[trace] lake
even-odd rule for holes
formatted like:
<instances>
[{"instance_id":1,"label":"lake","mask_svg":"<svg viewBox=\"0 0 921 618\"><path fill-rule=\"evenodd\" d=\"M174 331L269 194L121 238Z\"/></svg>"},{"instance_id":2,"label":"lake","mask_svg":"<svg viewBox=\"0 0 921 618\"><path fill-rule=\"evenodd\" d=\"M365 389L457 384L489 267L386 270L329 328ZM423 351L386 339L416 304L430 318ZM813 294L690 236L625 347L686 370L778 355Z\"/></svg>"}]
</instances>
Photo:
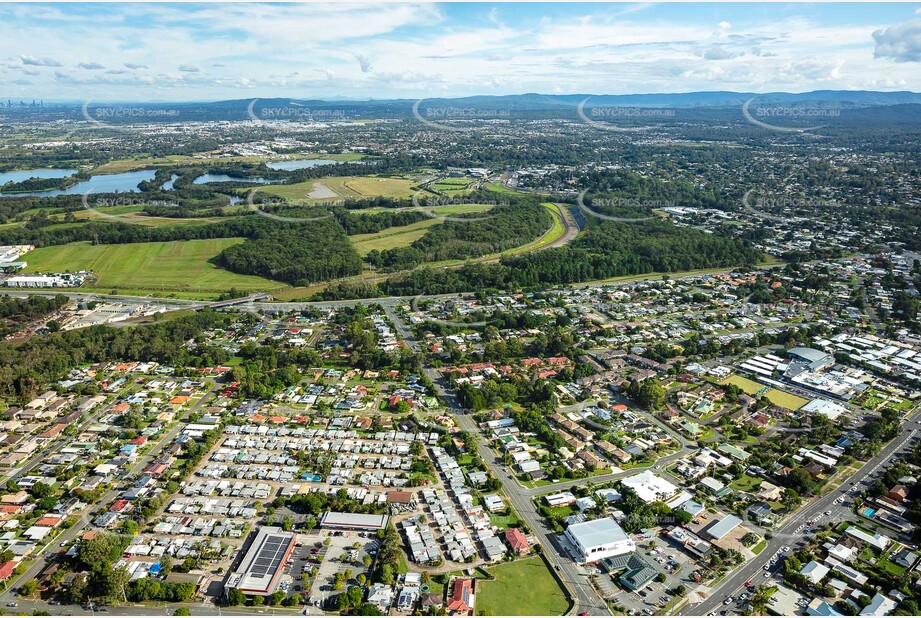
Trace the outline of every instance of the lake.
<instances>
[{"instance_id":1,"label":"lake","mask_svg":"<svg viewBox=\"0 0 921 618\"><path fill-rule=\"evenodd\" d=\"M269 169L289 171L304 169L325 165L338 164L338 162L333 160L317 159L303 159L299 160L292 160L267 163L266 165Z\"/></svg>"},{"instance_id":2,"label":"lake","mask_svg":"<svg viewBox=\"0 0 921 618\"><path fill-rule=\"evenodd\" d=\"M54 197L62 195L75 195L119 192L124 193L129 193L139 192L137 185L142 182L153 180L157 170L139 170L116 174L96 175L63 190L51 190L4 194L0 192L0 197L20 197L27 196Z\"/></svg>"},{"instance_id":3,"label":"lake","mask_svg":"<svg viewBox=\"0 0 921 618\"><path fill-rule=\"evenodd\" d=\"M242 182L262 184L283 183L283 180L273 180L261 178L249 178L235 177L224 174L205 174L196 178L192 184L199 185L218 182Z\"/></svg>"},{"instance_id":4,"label":"lake","mask_svg":"<svg viewBox=\"0 0 921 618\"><path fill-rule=\"evenodd\" d=\"M64 178L73 175L77 171L72 169L40 169L11 172L0 172L0 186L9 182L20 182L32 178L40 178L44 179L55 178Z\"/></svg>"},{"instance_id":5,"label":"lake","mask_svg":"<svg viewBox=\"0 0 921 618\"><path fill-rule=\"evenodd\" d=\"M179 174L172 174L170 179L165 182L160 188L165 191L168 190L173 190L175 181L179 178Z\"/></svg>"}]
</instances>

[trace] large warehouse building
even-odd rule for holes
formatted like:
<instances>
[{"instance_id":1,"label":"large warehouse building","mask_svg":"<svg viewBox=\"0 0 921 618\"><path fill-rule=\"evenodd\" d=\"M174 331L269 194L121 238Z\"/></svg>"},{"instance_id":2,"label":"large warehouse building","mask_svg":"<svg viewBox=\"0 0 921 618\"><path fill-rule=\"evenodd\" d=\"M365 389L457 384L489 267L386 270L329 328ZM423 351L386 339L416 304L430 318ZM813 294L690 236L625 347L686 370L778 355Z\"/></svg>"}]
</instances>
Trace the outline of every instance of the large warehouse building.
<instances>
[{"instance_id":1,"label":"large warehouse building","mask_svg":"<svg viewBox=\"0 0 921 618\"><path fill-rule=\"evenodd\" d=\"M225 587L238 589L248 595L272 595L278 587L285 564L296 545L296 534L282 531L279 527L264 526L260 528L249 549L235 572L228 577Z\"/></svg>"},{"instance_id":2,"label":"large warehouse building","mask_svg":"<svg viewBox=\"0 0 921 618\"><path fill-rule=\"evenodd\" d=\"M328 529L363 530L378 530L386 527L389 517L385 514L370 514L350 513L327 511L322 516L320 522L320 527Z\"/></svg>"},{"instance_id":3,"label":"large warehouse building","mask_svg":"<svg viewBox=\"0 0 921 618\"><path fill-rule=\"evenodd\" d=\"M575 560L581 564L598 561L607 558L629 553L635 550L635 543L612 518L601 518L596 520L570 525L565 532L565 536L576 550Z\"/></svg>"}]
</instances>

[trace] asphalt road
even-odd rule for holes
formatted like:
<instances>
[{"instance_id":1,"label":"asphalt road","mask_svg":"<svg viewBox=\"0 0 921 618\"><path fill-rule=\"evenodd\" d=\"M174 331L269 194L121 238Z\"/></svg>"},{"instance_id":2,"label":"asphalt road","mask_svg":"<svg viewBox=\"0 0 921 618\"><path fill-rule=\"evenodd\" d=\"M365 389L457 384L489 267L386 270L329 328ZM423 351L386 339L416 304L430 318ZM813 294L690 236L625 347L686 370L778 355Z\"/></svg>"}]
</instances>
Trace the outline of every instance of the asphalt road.
<instances>
[{"instance_id":1,"label":"asphalt road","mask_svg":"<svg viewBox=\"0 0 921 618\"><path fill-rule=\"evenodd\" d=\"M735 597L742 591L746 582L756 583L762 579L762 568L775 553L793 540L803 537L796 534L798 529L808 521L812 521L820 517L827 510L837 511L840 507L833 502L849 490L851 482L858 483L870 477L888 462L892 456L908 444L912 437L918 435L920 426L915 422L921 418L921 410L904 421L900 435L887 445L882 452L867 462L840 487L810 501L778 528L772 531L773 537L759 556L739 567L711 591L709 598L701 603L687 605L677 614L684 615L705 615L720 609L727 595Z\"/></svg>"}]
</instances>

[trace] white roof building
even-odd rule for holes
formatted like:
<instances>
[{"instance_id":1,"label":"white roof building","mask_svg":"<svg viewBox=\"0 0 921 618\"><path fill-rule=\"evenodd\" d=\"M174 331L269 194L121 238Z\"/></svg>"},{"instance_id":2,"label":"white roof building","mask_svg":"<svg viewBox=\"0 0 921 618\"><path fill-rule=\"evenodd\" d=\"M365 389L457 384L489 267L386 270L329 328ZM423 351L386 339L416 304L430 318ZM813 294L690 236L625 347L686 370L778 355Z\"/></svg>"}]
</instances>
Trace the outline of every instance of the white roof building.
<instances>
[{"instance_id":1,"label":"white roof building","mask_svg":"<svg viewBox=\"0 0 921 618\"><path fill-rule=\"evenodd\" d=\"M622 485L633 490L641 500L647 502L664 501L668 499L678 491L677 487L668 481L648 471L645 471L622 480Z\"/></svg>"},{"instance_id":2,"label":"white roof building","mask_svg":"<svg viewBox=\"0 0 921 618\"><path fill-rule=\"evenodd\" d=\"M861 616L886 616L896 609L897 602L891 599L878 593L876 593L872 599L871 603L864 608L860 613Z\"/></svg>"},{"instance_id":3,"label":"white roof building","mask_svg":"<svg viewBox=\"0 0 921 618\"><path fill-rule=\"evenodd\" d=\"M818 584L830 571L829 567L814 560L802 567L801 574L807 577L811 583Z\"/></svg>"},{"instance_id":4,"label":"white roof building","mask_svg":"<svg viewBox=\"0 0 921 618\"><path fill-rule=\"evenodd\" d=\"M599 519L571 525L566 530L565 535L576 551L576 561L581 564L598 561L609 557L621 555L634 551L636 547L634 542L612 518L601 518Z\"/></svg>"}]
</instances>

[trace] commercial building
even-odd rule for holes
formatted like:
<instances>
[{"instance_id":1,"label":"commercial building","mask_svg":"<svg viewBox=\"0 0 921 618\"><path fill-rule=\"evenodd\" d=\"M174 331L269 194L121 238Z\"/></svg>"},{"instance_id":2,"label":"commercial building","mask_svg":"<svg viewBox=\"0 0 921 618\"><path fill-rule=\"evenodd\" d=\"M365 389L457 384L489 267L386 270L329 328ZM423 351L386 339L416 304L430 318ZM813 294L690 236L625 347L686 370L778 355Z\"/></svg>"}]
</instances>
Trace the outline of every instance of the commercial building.
<instances>
[{"instance_id":1,"label":"commercial building","mask_svg":"<svg viewBox=\"0 0 921 618\"><path fill-rule=\"evenodd\" d=\"M738 517L734 515L728 515L721 520L712 524L704 532L706 535L715 540L719 540L722 539L737 527L742 524L742 520Z\"/></svg>"},{"instance_id":2,"label":"commercial building","mask_svg":"<svg viewBox=\"0 0 921 618\"><path fill-rule=\"evenodd\" d=\"M603 559L628 553L635 550L635 543L613 519L607 518L603 518L571 525L566 530L565 535L572 545L576 553L574 557L577 562L581 564L598 561Z\"/></svg>"},{"instance_id":3,"label":"commercial building","mask_svg":"<svg viewBox=\"0 0 921 618\"><path fill-rule=\"evenodd\" d=\"M348 513L327 511L322 516L319 524L321 528L334 529L357 530L378 530L386 527L389 517L385 514L370 514Z\"/></svg>"},{"instance_id":4,"label":"commercial building","mask_svg":"<svg viewBox=\"0 0 921 618\"><path fill-rule=\"evenodd\" d=\"M263 526L259 529L250 547L236 571L229 576L225 584L225 588L236 588L249 595L264 595L273 594L277 588L286 563L296 545L296 534L284 532L278 527Z\"/></svg>"},{"instance_id":5,"label":"commercial building","mask_svg":"<svg viewBox=\"0 0 921 618\"><path fill-rule=\"evenodd\" d=\"M645 471L636 475L623 479L621 484L625 487L633 490L641 500L645 502L666 501L677 493L678 489L675 485L649 471Z\"/></svg>"}]
</instances>

